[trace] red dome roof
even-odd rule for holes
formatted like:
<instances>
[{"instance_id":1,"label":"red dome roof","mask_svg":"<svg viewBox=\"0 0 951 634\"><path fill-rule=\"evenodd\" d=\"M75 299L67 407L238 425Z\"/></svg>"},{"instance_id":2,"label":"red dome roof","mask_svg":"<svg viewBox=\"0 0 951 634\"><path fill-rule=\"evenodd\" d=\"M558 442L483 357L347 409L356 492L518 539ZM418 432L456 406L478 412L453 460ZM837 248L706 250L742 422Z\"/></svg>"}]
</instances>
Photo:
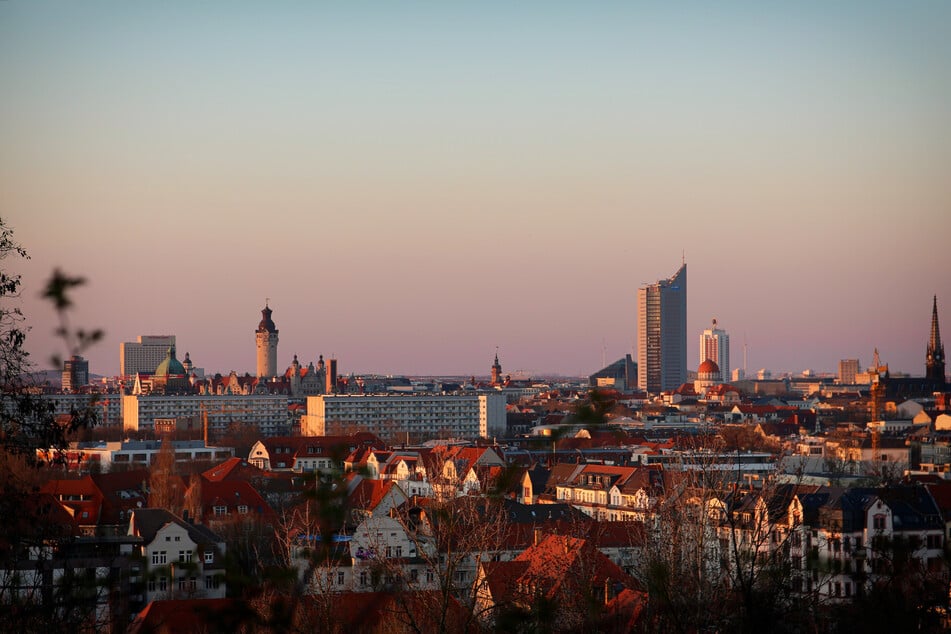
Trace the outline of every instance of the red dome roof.
<instances>
[{"instance_id":1,"label":"red dome roof","mask_svg":"<svg viewBox=\"0 0 951 634\"><path fill-rule=\"evenodd\" d=\"M719 374L720 370L718 365L713 361L709 359L705 359L700 365L698 369L698 374Z\"/></svg>"}]
</instances>

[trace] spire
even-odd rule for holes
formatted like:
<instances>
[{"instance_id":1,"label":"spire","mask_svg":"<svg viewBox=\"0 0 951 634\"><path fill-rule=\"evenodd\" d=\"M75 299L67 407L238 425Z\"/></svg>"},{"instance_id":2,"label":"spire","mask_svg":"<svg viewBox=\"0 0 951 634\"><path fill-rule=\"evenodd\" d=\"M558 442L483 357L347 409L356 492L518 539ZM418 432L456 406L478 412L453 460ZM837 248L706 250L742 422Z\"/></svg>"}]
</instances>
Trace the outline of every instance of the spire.
<instances>
[{"instance_id":1,"label":"spire","mask_svg":"<svg viewBox=\"0 0 951 634\"><path fill-rule=\"evenodd\" d=\"M926 359L926 378L944 385L945 379L945 358L943 345L941 341L937 309L936 294L933 299L933 306L931 326L929 341L927 348Z\"/></svg>"},{"instance_id":2,"label":"spire","mask_svg":"<svg viewBox=\"0 0 951 634\"><path fill-rule=\"evenodd\" d=\"M937 309L936 294L933 299L933 308L931 330L929 342L929 346L933 351L943 347L941 343Z\"/></svg>"}]
</instances>

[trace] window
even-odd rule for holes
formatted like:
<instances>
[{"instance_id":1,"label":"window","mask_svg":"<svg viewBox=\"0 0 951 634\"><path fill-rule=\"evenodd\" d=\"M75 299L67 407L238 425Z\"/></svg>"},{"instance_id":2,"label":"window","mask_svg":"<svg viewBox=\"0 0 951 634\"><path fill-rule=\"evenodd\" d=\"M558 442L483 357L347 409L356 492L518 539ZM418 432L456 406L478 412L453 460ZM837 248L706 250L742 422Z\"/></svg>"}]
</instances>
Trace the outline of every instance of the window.
<instances>
[{"instance_id":1,"label":"window","mask_svg":"<svg viewBox=\"0 0 951 634\"><path fill-rule=\"evenodd\" d=\"M222 516L227 514L227 507L225 506L214 506L213 508L213 512L215 516Z\"/></svg>"},{"instance_id":2,"label":"window","mask_svg":"<svg viewBox=\"0 0 951 634\"><path fill-rule=\"evenodd\" d=\"M220 585L220 582L218 577L214 575L205 575L205 589L208 590L214 589L218 589Z\"/></svg>"},{"instance_id":3,"label":"window","mask_svg":"<svg viewBox=\"0 0 951 634\"><path fill-rule=\"evenodd\" d=\"M360 586L364 586L368 585L368 573L365 571L361 571L359 579L360 579Z\"/></svg>"},{"instance_id":4,"label":"window","mask_svg":"<svg viewBox=\"0 0 951 634\"><path fill-rule=\"evenodd\" d=\"M426 581L431 584L434 580L434 572L430 570L429 569L426 573Z\"/></svg>"},{"instance_id":5,"label":"window","mask_svg":"<svg viewBox=\"0 0 951 634\"><path fill-rule=\"evenodd\" d=\"M241 514L247 514L248 512L248 506L246 505L239 505L237 508L238 513Z\"/></svg>"},{"instance_id":6,"label":"window","mask_svg":"<svg viewBox=\"0 0 951 634\"><path fill-rule=\"evenodd\" d=\"M181 541L181 537L180 535L176 535L174 538L175 543L176 542L180 542Z\"/></svg>"},{"instance_id":7,"label":"window","mask_svg":"<svg viewBox=\"0 0 951 634\"><path fill-rule=\"evenodd\" d=\"M152 565L163 565L167 563L167 551L154 551L152 554Z\"/></svg>"},{"instance_id":8,"label":"window","mask_svg":"<svg viewBox=\"0 0 951 634\"><path fill-rule=\"evenodd\" d=\"M167 591L168 587L168 579L163 576L158 579L159 592L163 592Z\"/></svg>"},{"instance_id":9,"label":"window","mask_svg":"<svg viewBox=\"0 0 951 634\"><path fill-rule=\"evenodd\" d=\"M344 585L345 577L345 573L342 571L338 571L337 576L337 584L340 585Z\"/></svg>"},{"instance_id":10,"label":"window","mask_svg":"<svg viewBox=\"0 0 951 634\"><path fill-rule=\"evenodd\" d=\"M876 514L873 518L873 526L875 530L885 530L886 526L886 514Z\"/></svg>"},{"instance_id":11,"label":"window","mask_svg":"<svg viewBox=\"0 0 951 634\"><path fill-rule=\"evenodd\" d=\"M212 564L214 561L214 552L209 550L210 551L205 551L204 556L204 563L207 564Z\"/></svg>"},{"instance_id":12,"label":"window","mask_svg":"<svg viewBox=\"0 0 951 634\"><path fill-rule=\"evenodd\" d=\"M181 563L190 563L192 559L192 551L179 551L178 560Z\"/></svg>"},{"instance_id":13,"label":"window","mask_svg":"<svg viewBox=\"0 0 951 634\"><path fill-rule=\"evenodd\" d=\"M417 582L418 580L418 569L413 568L415 569L411 569L410 574L410 578L411 582Z\"/></svg>"},{"instance_id":14,"label":"window","mask_svg":"<svg viewBox=\"0 0 951 634\"><path fill-rule=\"evenodd\" d=\"M148 582L148 591L151 592L155 592L156 590L156 580L154 579L149 579Z\"/></svg>"}]
</instances>

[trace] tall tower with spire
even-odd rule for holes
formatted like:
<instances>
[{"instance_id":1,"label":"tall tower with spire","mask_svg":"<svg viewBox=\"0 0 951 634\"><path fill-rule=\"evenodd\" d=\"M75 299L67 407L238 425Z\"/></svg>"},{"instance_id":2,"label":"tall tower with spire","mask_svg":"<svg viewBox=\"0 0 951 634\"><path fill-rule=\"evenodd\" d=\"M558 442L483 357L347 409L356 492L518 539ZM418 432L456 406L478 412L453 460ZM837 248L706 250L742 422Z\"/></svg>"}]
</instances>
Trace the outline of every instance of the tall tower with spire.
<instances>
[{"instance_id":1,"label":"tall tower with spire","mask_svg":"<svg viewBox=\"0 0 951 634\"><path fill-rule=\"evenodd\" d=\"M926 378L941 384L945 383L945 357L943 345L940 336L936 298L935 294L933 301L933 309L930 336L926 354Z\"/></svg>"},{"instance_id":2,"label":"tall tower with spire","mask_svg":"<svg viewBox=\"0 0 951 634\"><path fill-rule=\"evenodd\" d=\"M277 358L278 332L271 318L272 313L267 302L262 312L262 318L256 330L257 368L257 377L270 379L277 375Z\"/></svg>"},{"instance_id":3,"label":"tall tower with spire","mask_svg":"<svg viewBox=\"0 0 951 634\"><path fill-rule=\"evenodd\" d=\"M502 381L502 368L499 361L498 354L498 349L495 355L494 363L491 367L491 381L492 385L500 385Z\"/></svg>"}]
</instances>

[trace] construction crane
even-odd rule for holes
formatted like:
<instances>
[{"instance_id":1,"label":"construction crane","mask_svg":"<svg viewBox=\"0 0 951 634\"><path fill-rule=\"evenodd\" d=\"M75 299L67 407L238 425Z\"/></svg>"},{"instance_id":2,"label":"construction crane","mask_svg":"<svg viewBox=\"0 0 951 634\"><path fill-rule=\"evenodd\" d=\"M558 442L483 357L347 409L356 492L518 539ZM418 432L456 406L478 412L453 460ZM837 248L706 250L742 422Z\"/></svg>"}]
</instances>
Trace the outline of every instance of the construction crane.
<instances>
[{"instance_id":1,"label":"construction crane","mask_svg":"<svg viewBox=\"0 0 951 634\"><path fill-rule=\"evenodd\" d=\"M248 413L254 413L254 410L240 407L226 405L224 402L216 405L201 401L199 407L201 412L202 428L202 436L205 446L208 446L209 411L223 415L228 415Z\"/></svg>"}]
</instances>

